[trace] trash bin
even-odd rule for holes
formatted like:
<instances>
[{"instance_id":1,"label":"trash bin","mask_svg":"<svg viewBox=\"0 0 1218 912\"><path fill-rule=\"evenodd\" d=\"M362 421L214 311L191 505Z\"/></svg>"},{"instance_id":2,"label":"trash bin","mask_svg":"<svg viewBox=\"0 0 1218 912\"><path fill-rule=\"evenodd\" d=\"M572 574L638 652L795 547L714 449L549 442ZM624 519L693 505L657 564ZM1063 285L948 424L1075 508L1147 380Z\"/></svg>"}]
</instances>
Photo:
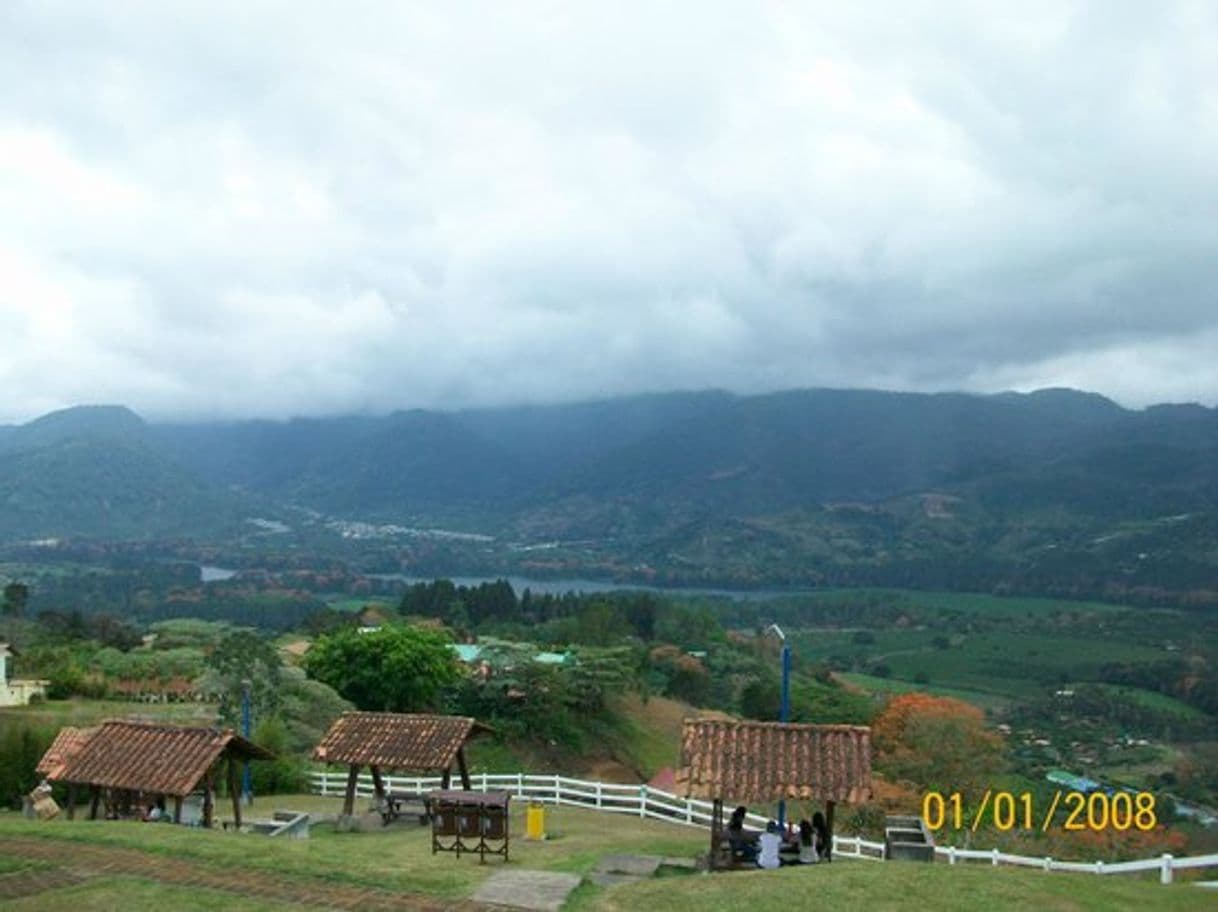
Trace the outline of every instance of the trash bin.
<instances>
[{"instance_id":1,"label":"trash bin","mask_svg":"<svg viewBox=\"0 0 1218 912\"><path fill-rule=\"evenodd\" d=\"M541 801L531 800L526 809L526 838L530 840L542 840L546 839L545 830L545 809Z\"/></svg>"}]
</instances>

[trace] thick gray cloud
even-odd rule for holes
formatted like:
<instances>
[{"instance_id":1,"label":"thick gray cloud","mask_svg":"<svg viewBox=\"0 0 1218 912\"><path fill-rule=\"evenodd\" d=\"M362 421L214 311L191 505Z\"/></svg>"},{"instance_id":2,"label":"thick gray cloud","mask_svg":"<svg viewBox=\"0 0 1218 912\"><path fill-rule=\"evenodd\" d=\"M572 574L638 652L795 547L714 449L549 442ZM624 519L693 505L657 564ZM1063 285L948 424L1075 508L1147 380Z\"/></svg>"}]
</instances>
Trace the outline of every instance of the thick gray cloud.
<instances>
[{"instance_id":1,"label":"thick gray cloud","mask_svg":"<svg viewBox=\"0 0 1218 912\"><path fill-rule=\"evenodd\" d=\"M834 4L535 4L61 3L0 3L0 420L20 420L72 402L122 401L151 416L294 414L565 399L644 390L715 387L747 391L814 385L987 391L1064 384L1101 391L1131 405L1166 400L1218 401L1218 6L1201 2Z\"/></svg>"}]
</instances>

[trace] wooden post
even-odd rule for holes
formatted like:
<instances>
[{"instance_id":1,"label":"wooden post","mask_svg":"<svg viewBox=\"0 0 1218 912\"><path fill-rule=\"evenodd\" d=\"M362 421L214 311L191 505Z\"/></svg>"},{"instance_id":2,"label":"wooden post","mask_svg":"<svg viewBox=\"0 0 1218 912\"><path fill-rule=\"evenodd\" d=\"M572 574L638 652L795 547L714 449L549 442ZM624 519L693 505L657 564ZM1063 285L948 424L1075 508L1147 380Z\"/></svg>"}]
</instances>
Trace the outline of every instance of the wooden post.
<instances>
[{"instance_id":1,"label":"wooden post","mask_svg":"<svg viewBox=\"0 0 1218 912\"><path fill-rule=\"evenodd\" d=\"M384 783L379 766L375 765L370 765L370 771L373 779L375 795L378 809L386 809L386 793Z\"/></svg>"},{"instance_id":2,"label":"wooden post","mask_svg":"<svg viewBox=\"0 0 1218 912\"><path fill-rule=\"evenodd\" d=\"M67 818L72 821L75 817L76 793L76 784L70 781L67 785Z\"/></svg>"},{"instance_id":3,"label":"wooden post","mask_svg":"<svg viewBox=\"0 0 1218 912\"><path fill-rule=\"evenodd\" d=\"M213 824L213 806L214 802L213 785L213 769L209 769L204 780L203 826L206 828L211 828Z\"/></svg>"},{"instance_id":4,"label":"wooden post","mask_svg":"<svg viewBox=\"0 0 1218 912\"><path fill-rule=\"evenodd\" d=\"M179 795L180 796L174 796L174 813L173 820L175 824L181 824L183 801L183 797Z\"/></svg>"},{"instance_id":5,"label":"wooden post","mask_svg":"<svg viewBox=\"0 0 1218 912\"><path fill-rule=\"evenodd\" d=\"M444 769L442 776L441 785L441 790L449 790L451 783L451 767Z\"/></svg>"},{"instance_id":6,"label":"wooden post","mask_svg":"<svg viewBox=\"0 0 1218 912\"><path fill-rule=\"evenodd\" d=\"M235 826L239 833L242 823L241 810L241 791L239 787L236 759L234 754L230 752L228 759L228 787L232 801Z\"/></svg>"},{"instance_id":7,"label":"wooden post","mask_svg":"<svg viewBox=\"0 0 1218 912\"><path fill-rule=\"evenodd\" d=\"M722 798L717 797L713 799L711 826L711 839L710 852L708 858L708 870L716 871L722 837L723 817L723 805Z\"/></svg>"},{"instance_id":8,"label":"wooden post","mask_svg":"<svg viewBox=\"0 0 1218 912\"><path fill-rule=\"evenodd\" d=\"M359 769L361 765L352 763L350 767L346 787L344 798L343 813L348 817L353 815L356 789Z\"/></svg>"},{"instance_id":9,"label":"wooden post","mask_svg":"<svg viewBox=\"0 0 1218 912\"><path fill-rule=\"evenodd\" d=\"M101 799L101 791L99 786L93 785L91 788L91 806L89 819L96 820L98 814L99 806Z\"/></svg>"},{"instance_id":10,"label":"wooden post","mask_svg":"<svg viewBox=\"0 0 1218 912\"><path fill-rule=\"evenodd\" d=\"M457 751L456 756L463 789L467 791L471 791L471 782L462 746ZM484 779L484 792L485 790L485 777Z\"/></svg>"},{"instance_id":11,"label":"wooden post","mask_svg":"<svg viewBox=\"0 0 1218 912\"><path fill-rule=\"evenodd\" d=\"M826 828L828 832L826 861L831 861L833 848L834 836L834 825L835 801L826 801Z\"/></svg>"}]
</instances>

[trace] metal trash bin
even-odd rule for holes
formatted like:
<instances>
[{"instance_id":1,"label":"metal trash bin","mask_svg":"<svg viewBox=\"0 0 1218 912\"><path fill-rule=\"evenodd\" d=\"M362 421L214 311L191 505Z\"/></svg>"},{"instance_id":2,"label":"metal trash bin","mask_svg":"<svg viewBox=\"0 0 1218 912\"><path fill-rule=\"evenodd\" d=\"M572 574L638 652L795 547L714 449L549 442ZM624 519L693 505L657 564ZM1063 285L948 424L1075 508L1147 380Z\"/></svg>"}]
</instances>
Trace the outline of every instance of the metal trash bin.
<instances>
[{"instance_id":1,"label":"metal trash bin","mask_svg":"<svg viewBox=\"0 0 1218 912\"><path fill-rule=\"evenodd\" d=\"M545 808L542 802L535 800L530 800L526 809L526 839L540 841L546 839L545 828Z\"/></svg>"}]
</instances>

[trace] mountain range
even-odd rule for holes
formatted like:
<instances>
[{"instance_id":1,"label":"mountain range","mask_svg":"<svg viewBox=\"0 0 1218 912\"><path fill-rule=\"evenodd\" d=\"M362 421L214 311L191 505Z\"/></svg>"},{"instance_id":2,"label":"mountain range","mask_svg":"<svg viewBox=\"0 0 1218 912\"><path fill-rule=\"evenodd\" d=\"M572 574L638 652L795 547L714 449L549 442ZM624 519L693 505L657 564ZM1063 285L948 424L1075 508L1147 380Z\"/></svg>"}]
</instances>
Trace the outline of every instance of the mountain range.
<instances>
[{"instance_id":1,"label":"mountain range","mask_svg":"<svg viewBox=\"0 0 1218 912\"><path fill-rule=\"evenodd\" d=\"M251 516L282 520L301 515L483 532L526 548L542 542L592 541L598 558L613 554L621 565L685 566L699 579L715 579L712 565L729 566L738 551L767 553L763 565L780 569L784 552L791 567L878 565L946 553L1020 562L1023 548L1068 547L1110 534L1118 543L1147 528L1204 567L1218 560L1204 545L1218 502L1218 410L1192 405L1165 405L1130 411L1097 394L1061 389L984 396L816 389L745 396L716 391L661 394L570 404L270 421L148 423L123 406L92 406L61 410L20 426L0 426L0 541L70 536L116 539L185 536L220 542L241 534Z\"/></svg>"}]
</instances>

